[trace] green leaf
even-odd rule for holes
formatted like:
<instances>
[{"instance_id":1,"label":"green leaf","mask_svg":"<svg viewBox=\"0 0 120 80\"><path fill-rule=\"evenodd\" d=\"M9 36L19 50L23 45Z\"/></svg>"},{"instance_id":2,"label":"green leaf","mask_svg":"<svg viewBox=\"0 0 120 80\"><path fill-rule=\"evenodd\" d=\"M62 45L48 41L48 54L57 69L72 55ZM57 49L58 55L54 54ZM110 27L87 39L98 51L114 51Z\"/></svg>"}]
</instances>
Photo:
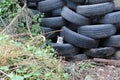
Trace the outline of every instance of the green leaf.
<instances>
[{"instance_id":1,"label":"green leaf","mask_svg":"<svg viewBox=\"0 0 120 80\"><path fill-rule=\"evenodd\" d=\"M7 66L2 66L1 68L0 66L0 70L7 71L9 70L9 67Z\"/></svg>"},{"instance_id":2,"label":"green leaf","mask_svg":"<svg viewBox=\"0 0 120 80\"><path fill-rule=\"evenodd\" d=\"M17 75L13 74L15 73L11 73L7 75L10 77L10 80L24 80L24 77Z\"/></svg>"},{"instance_id":3,"label":"green leaf","mask_svg":"<svg viewBox=\"0 0 120 80\"><path fill-rule=\"evenodd\" d=\"M24 23L20 23L19 26L20 27L24 27L25 26Z\"/></svg>"},{"instance_id":4,"label":"green leaf","mask_svg":"<svg viewBox=\"0 0 120 80\"><path fill-rule=\"evenodd\" d=\"M64 78L68 79L68 73L64 73L63 76Z\"/></svg>"},{"instance_id":5,"label":"green leaf","mask_svg":"<svg viewBox=\"0 0 120 80\"><path fill-rule=\"evenodd\" d=\"M43 51L38 49L39 50L35 50L37 51L33 54L37 54L42 57L43 55L44 57L44 52Z\"/></svg>"},{"instance_id":6,"label":"green leaf","mask_svg":"<svg viewBox=\"0 0 120 80\"><path fill-rule=\"evenodd\" d=\"M87 75L84 80L94 80L92 76L88 75Z\"/></svg>"}]
</instances>

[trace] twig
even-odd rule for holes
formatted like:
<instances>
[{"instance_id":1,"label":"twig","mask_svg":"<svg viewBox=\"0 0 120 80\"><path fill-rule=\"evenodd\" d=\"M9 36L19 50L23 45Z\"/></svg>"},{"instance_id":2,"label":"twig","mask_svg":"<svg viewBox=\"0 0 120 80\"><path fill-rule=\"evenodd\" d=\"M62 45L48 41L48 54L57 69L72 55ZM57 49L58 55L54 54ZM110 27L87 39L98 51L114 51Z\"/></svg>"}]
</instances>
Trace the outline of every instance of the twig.
<instances>
[{"instance_id":1,"label":"twig","mask_svg":"<svg viewBox=\"0 0 120 80\"><path fill-rule=\"evenodd\" d=\"M22 34L18 34L10 35L10 38L16 38L24 36L30 36L30 34L28 33L20 33Z\"/></svg>"},{"instance_id":2,"label":"twig","mask_svg":"<svg viewBox=\"0 0 120 80\"><path fill-rule=\"evenodd\" d=\"M4 30L0 33L4 33L8 28L12 26L13 23L17 20L20 15L21 12L23 12L21 11L25 9L26 5L26 2L20 12L16 13L18 14L16 15L8 26L7 25L5 29L2 29Z\"/></svg>"},{"instance_id":3,"label":"twig","mask_svg":"<svg viewBox=\"0 0 120 80\"><path fill-rule=\"evenodd\" d=\"M0 70L0 73L4 74L5 76L9 77L9 75L4 72L5 71Z\"/></svg>"},{"instance_id":4,"label":"twig","mask_svg":"<svg viewBox=\"0 0 120 80\"><path fill-rule=\"evenodd\" d=\"M120 60L116 60L104 59L98 58L94 58L94 61L97 62L103 63L116 66L120 66Z\"/></svg>"},{"instance_id":5,"label":"twig","mask_svg":"<svg viewBox=\"0 0 120 80\"><path fill-rule=\"evenodd\" d=\"M34 39L31 32L28 22L28 16L26 16L26 23L28 31L32 40L34 40Z\"/></svg>"},{"instance_id":6,"label":"twig","mask_svg":"<svg viewBox=\"0 0 120 80\"><path fill-rule=\"evenodd\" d=\"M43 38L43 41L46 41L45 35L44 37L42 34L37 35L39 36L33 37L35 38L31 41L33 42L34 41L35 42L41 38Z\"/></svg>"},{"instance_id":7,"label":"twig","mask_svg":"<svg viewBox=\"0 0 120 80\"><path fill-rule=\"evenodd\" d=\"M63 30L53 30L55 31L51 31L46 33L42 33L41 35L52 34L57 32L61 32Z\"/></svg>"},{"instance_id":8,"label":"twig","mask_svg":"<svg viewBox=\"0 0 120 80\"><path fill-rule=\"evenodd\" d=\"M22 66L18 66L16 67L15 67L11 69L10 70L10 71L15 70L21 68L22 68Z\"/></svg>"}]
</instances>

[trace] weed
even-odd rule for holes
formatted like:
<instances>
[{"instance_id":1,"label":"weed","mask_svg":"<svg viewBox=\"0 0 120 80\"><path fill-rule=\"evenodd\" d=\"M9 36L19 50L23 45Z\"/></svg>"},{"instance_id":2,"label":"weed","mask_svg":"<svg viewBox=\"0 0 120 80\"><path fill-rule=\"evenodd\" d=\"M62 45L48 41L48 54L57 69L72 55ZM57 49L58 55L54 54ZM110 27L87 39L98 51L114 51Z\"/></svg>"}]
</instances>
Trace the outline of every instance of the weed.
<instances>
[{"instance_id":1,"label":"weed","mask_svg":"<svg viewBox=\"0 0 120 80\"><path fill-rule=\"evenodd\" d=\"M81 70L86 70L92 67L94 67L94 66L91 62L87 63L82 62L81 64L80 62L79 69L79 70L83 71Z\"/></svg>"},{"instance_id":2,"label":"weed","mask_svg":"<svg viewBox=\"0 0 120 80\"><path fill-rule=\"evenodd\" d=\"M57 60L54 56L53 58L54 52L53 48L49 46L45 46L44 48L34 46L29 43L29 46L27 42L27 46L22 44L23 43L18 43L13 41L13 40L10 41L6 39L1 39L3 40L0 40L1 45L0 46L1 50L0 55L0 74L2 70L4 72L1 76L0 78L3 78L13 80L25 80L23 79L32 80L40 80L38 79L45 80L66 80L67 78L67 74L65 73L64 72L61 64L59 60ZM5 75L6 74L8 75Z\"/></svg>"}]
</instances>

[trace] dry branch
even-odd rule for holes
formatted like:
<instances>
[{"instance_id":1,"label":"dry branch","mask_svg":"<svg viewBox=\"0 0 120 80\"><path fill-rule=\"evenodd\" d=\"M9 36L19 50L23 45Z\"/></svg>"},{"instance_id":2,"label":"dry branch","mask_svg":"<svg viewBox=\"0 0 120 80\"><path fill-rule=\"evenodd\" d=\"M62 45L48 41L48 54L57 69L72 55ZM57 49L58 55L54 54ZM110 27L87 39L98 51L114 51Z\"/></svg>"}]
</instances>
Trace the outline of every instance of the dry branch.
<instances>
[{"instance_id":1,"label":"dry branch","mask_svg":"<svg viewBox=\"0 0 120 80\"><path fill-rule=\"evenodd\" d=\"M30 36L30 34L28 33L20 33L22 34L18 34L10 35L10 38L16 38L24 36Z\"/></svg>"},{"instance_id":2,"label":"dry branch","mask_svg":"<svg viewBox=\"0 0 120 80\"><path fill-rule=\"evenodd\" d=\"M109 65L120 66L120 60L116 60L104 59L98 58L94 58L94 60L95 62L104 63Z\"/></svg>"}]
</instances>

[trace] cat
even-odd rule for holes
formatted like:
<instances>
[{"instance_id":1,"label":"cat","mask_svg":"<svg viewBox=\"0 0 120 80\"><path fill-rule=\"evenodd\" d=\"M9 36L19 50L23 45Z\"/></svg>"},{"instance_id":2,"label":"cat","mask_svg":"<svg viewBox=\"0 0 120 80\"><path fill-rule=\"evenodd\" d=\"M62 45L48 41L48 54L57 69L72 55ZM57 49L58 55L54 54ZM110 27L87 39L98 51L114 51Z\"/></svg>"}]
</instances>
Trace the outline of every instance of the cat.
<instances>
[{"instance_id":1,"label":"cat","mask_svg":"<svg viewBox=\"0 0 120 80\"><path fill-rule=\"evenodd\" d=\"M63 44L63 37L59 36L57 36L57 42L55 43L62 44Z\"/></svg>"}]
</instances>

